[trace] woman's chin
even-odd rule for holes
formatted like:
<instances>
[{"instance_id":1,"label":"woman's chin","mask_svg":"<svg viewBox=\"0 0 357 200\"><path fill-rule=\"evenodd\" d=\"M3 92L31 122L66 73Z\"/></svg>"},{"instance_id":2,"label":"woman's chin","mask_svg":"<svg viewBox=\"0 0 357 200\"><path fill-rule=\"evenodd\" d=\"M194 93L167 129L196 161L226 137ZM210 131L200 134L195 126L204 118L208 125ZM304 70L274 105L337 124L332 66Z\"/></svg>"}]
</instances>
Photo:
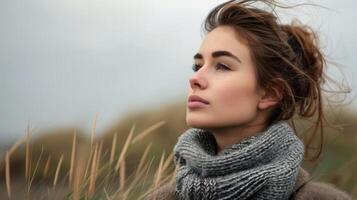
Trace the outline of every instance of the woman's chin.
<instances>
[{"instance_id":1,"label":"woman's chin","mask_svg":"<svg viewBox=\"0 0 357 200\"><path fill-rule=\"evenodd\" d=\"M201 120L190 118L186 118L186 122L187 126L194 128L203 128L208 126L210 124L206 122L208 121Z\"/></svg>"}]
</instances>

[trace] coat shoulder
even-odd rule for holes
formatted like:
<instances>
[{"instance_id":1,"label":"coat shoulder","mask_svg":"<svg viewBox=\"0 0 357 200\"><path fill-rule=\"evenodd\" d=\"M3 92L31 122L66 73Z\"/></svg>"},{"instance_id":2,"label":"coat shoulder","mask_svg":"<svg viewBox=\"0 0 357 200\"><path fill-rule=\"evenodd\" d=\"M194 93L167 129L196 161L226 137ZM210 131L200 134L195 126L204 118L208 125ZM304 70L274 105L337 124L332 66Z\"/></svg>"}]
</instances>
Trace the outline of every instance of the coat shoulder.
<instances>
[{"instance_id":1,"label":"coat shoulder","mask_svg":"<svg viewBox=\"0 0 357 200\"><path fill-rule=\"evenodd\" d=\"M309 180L309 174L302 168L300 168L297 178L294 190L294 195L289 199L296 200L353 200L351 196L345 192L339 189L332 184L314 181ZM159 200L176 200L175 191L175 182L171 181L161 186L149 195L147 199L152 200L154 199Z\"/></svg>"},{"instance_id":2,"label":"coat shoulder","mask_svg":"<svg viewBox=\"0 0 357 200\"><path fill-rule=\"evenodd\" d=\"M304 169L300 168L300 171L297 180L295 191L295 194L293 200L353 200L351 196L345 192L339 189L333 185L328 183L313 181L309 180L309 175Z\"/></svg>"},{"instance_id":3,"label":"coat shoulder","mask_svg":"<svg viewBox=\"0 0 357 200\"><path fill-rule=\"evenodd\" d=\"M294 200L352 200L352 197L351 197L345 192L335 187L334 185L326 183L311 181L307 183L296 193Z\"/></svg>"}]
</instances>

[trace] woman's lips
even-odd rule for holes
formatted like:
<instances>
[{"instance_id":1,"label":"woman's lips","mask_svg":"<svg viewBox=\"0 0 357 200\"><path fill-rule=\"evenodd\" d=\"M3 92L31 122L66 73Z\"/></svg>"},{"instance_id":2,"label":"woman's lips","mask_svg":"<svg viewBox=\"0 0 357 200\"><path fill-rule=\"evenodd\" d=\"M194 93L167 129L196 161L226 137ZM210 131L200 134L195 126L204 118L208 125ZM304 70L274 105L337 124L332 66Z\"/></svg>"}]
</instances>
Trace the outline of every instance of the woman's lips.
<instances>
[{"instance_id":1,"label":"woman's lips","mask_svg":"<svg viewBox=\"0 0 357 200\"><path fill-rule=\"evenodd\" d=\"M197 108L199 108L207 106L208 104L198 101L189 101L187 105L190 109Z\"/></svg>"},{"instance_id":2,"label":"woman's lips","mask_svg":"<svg viewBox=\"0 0 357 200\"><path fill-rule=\"evenodd\" d=\"M192 95L188 98L188 102L187 106L190 108L198 108L206 106L210 103L209 102L201 97L200 97L196 95Z\"/></svg>"},{"instance_id":3,"label":"woman's lips","mask_svg":"<svg viewBox=\"0 0 357 200\"><path fill-rule=\"evenodd\" d=\"M195 95L191 95L190 97L189 95L188 102L195 101L199 101L206 104L209 104L209 102L203 98L199 96Z\"/></svg>"}]
</instances>

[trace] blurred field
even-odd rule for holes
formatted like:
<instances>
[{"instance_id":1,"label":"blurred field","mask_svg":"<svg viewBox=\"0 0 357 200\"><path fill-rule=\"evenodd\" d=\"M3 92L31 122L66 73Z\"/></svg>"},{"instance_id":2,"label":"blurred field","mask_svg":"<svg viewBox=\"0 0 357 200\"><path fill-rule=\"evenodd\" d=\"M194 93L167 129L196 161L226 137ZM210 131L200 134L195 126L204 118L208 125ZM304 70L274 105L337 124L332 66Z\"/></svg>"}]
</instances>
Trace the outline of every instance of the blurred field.
<instances>
[{"instance_id":1,"label":"blurred field","mask_svg":"<svg viewBox=\"0 0 357 200\"><path fill-rule=\"evenodd\" d=\"M133 111L124 119L110 127L102 133L97 133L95 128L96 122L94 118L92 133L86 134L81 130L75 127L67 127L62 129L50 130L44 133L32 133L30 128L25 136L5 152L1 152L0 175L0 199L7 199L9 195L14 199L145 199L144 194L157 186L173 179L174 166L172 160L172 149L179 135L188 128L185 123L185 114L186 110L184 102L178 102L168 106L141 112ZM333 123L343 124L341 130L329 128L325 129L325 145L323 153L318 162L313 163L305 161L303 165L307 169L314 180L326 181L350 193L353 197L357 199L357 132L357 115L343 110L327 110L328 118ZM310 125L307 121L298 121L297 126L298 130L303 130Z\"/></svg>"}]
</instances>

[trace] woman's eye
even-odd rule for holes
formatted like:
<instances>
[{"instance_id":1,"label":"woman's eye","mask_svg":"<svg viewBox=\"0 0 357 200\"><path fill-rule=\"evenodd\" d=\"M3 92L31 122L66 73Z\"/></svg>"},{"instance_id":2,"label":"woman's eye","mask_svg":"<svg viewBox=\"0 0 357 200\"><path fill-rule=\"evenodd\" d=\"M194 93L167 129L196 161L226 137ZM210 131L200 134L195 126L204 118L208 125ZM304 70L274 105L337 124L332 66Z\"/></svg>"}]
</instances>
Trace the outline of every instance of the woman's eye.
<instances>
[{"instance_id":1,"label":"woman's eye","mask_svg":"<svg viewBox=\"0 0 357 200\"><path fill-rule=\"evenodd\" d=\"M202 66L195 64L192 65L192 70L195 72Z\"/></svg>"},{"instance_id":2,"label":"woman's eye","mask_svg":"<svg viewBox=\"0 0 357 200\"><path fill-rule=\"evenodd\" d=\"M229 70L231 69L227 66L223 64L218 63L216 66L217 69L219 70L223 69L221 70ZM199 70L201 66L197 64L193 64L192 66L192 70L195 72Z\"/></svg>"},{"instance_id":3,"label":"woman's eye","mask_svg":"<svg viewBox=\"0 0 357 200\"><path fill-rule=\"evenodd\" d=\"M219 63L217 64L217 68L221 68L225 70L230 70L230 68L223 64Z\"/></svg>"}]
</instances>

